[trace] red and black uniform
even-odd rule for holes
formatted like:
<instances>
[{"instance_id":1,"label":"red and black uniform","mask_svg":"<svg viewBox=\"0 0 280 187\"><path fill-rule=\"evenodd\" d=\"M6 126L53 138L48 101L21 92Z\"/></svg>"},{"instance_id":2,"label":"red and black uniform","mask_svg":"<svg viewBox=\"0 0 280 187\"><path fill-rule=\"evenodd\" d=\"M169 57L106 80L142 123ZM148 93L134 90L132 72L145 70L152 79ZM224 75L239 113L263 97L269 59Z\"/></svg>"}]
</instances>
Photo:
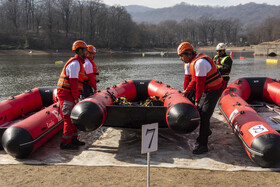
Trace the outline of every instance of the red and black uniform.
<instances>
[{"instance_id":1,"label":"red and black uniform","mask_svg":"<svg viewBox=\"0 0 280 187\"><path fill-rule=\"evenodd\" d=\"M75 55L75 57L69 59L69 60L65 65L62 71L57 84L57 94L61 109L61 113L62 117L64 120L64 125L63 132L62 143L71 143L71 141L77 138L77 129L72 122L70 116L72 109L79 98L81 94L85 77L85 71L83 66L84 60L77 55ZM75 71L80 71L76 73L78 73L78 77L76 78L70 78L68 74L67 76L66 70L68 65L74 62L74 61L78 62L80 66L78 70L74 69L72 70Z\"/></svg>"},{"instance_id":2,"label":"red and black uniform","mask_svg":"<svg viewBox=\"0 0 280 187\"><path fill-rule=\"evenodd\" d=\"M225 53L224 54L220 56L216 55L213 59L215 63L216 63L223 79L223 91L227 86L228 83L230 79L229 73L230 75L232 64L232 58Z\"/></svg>"},{"instance_id":3,"label":"red and black uniform","mask_svg":"<svg viewBox=\"0 0 280 187\"><path fill-rule=\"evenodd\" d=\"M203 53L194 56L192 60L189 65L189 71L191 75L191 80L187 87L187 92L191 91L195 87L196 92L195 95L195 99L198 104L198 107L201 117L199 136L197 139L198 144L206 146L208 143L208 138L211 134L210 125L210 119L214 111L217 102L222 92L222 78L215 64L212 59L207 56ZM203 70L205 73L201 75L198 73Z\"/></svg>"},{"instance_id":4,"label":"red and black uniform","mask_svg":"<svg viewBox=\"0 0 280 187\"><path fill-rule=\"evenodd\" d=\"M93 94L93 92L96 92L97 90L96 80L97 70L95 62L89 57L88 56L85 60L85 63L83 64L85 71L86 74L84 84L85 82L83 89L83 95L85 98Z\"/></svg>"}]
</instances>

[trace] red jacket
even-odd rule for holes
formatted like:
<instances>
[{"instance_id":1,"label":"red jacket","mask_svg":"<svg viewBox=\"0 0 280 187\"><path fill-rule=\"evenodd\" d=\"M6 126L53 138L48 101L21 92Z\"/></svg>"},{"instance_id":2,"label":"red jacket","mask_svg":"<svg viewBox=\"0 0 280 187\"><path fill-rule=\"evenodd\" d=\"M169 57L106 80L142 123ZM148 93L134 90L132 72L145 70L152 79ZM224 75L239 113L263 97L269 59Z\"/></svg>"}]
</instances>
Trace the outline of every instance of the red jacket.
<instances>
[{"instance_id":1,"label":"red jacket","mask_svg":"<svg viewBox=\"0 0 280 187\"><path fill-rule=\"evenodd\" d=\"M91 62L93 69L93 73L87 74L86 75L86 81L88 81L90 86L93 88L94 88L95 92L97 90L96 81L96 76L97 70L96 65L92 59L88 57L86 58Z\"/></svg>"}]
</instances>

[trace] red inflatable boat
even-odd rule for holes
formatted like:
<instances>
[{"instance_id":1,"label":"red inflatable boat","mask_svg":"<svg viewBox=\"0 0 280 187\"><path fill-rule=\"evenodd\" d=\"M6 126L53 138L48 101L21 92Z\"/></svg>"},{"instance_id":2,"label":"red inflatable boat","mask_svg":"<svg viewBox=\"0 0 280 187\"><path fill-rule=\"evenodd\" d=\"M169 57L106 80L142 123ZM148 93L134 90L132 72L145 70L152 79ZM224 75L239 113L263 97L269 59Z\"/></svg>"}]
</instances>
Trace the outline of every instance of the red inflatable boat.
<instances>
[{"instance_id":1,"label":"red inflatable boat","mask_svg":"<svg viewBox=\"0 0 280 187\"><path fill-rule=\"evenodd\" d=\"M103 125L107 126L131 128L141 128L142 123L143 124L158 122L160 127L166 128L168 127L176 133L189 133L196 129L200 121L200 116L198 111L194 105L185 97L183 97L181 92L168 85L161 83L163 82L152 80L131 80L127 81L124 81L120 84L106 89L93 95L77 104L73 109L71 115L71 119L78 129L84 131L93 131L102 126ZM161 102L158 102L158 105L148 106L144 106L140 103L146 103L150 98L160 98ZM114 104L118 99L123 97L128 101L125 102L132 102L128 106L127 104L115 105Z\"/></svg>"},{"instance_id":2,"label":"red inflatable boat","mask_svg":"<svg viewBox=\"0 0 280 187\"><path fill-rule=\"evenodd\" d=\"M6 152L14 157L18 158L22 158L26 157L37 149L49 139L62 128L62 119L59 113L58 103L54 104L53 93L56 87L46 87L42 88L36 88L32 90L28 90L24 93L15 97L11 97L7 100L0 102L0 125L2 140L2 145Z\"/></svg>"},{"instance_id":3,"label":"red inflatable boat","mask_svg":"<svg viewBox=\"0 0 280 187\"><path fill-rule=\"evenodd\" d=\"M280 81L273 79L260 77L262 78L241 78L229 85L223 93L219 101L218 106L221 112L231 128L240 141L252 161L263 167L269 167L274 165L280 161L280 134L262 117L254 110L254 104L247 104L249 103L264 102L273 103L280 106ZM267 106L264 103L263 106Z\"/></svg>"}]
</instances>

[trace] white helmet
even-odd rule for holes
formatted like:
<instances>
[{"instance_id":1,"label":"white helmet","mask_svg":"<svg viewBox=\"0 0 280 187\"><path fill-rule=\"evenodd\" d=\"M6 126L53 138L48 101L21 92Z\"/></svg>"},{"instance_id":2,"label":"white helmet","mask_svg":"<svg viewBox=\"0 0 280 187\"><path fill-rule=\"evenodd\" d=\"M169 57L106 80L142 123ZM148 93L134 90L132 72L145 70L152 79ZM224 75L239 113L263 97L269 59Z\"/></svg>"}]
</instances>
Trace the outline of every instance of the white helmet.
<instances>
[{"instance_id":1,"label":"white helmet","mask_svg":"<svg viewBox=\"0 0 280 187\"><path fill-rule=\"evenodd\" d=\"M216 50L226 50L226 45L224 43L220 43L216 46Z\"/></svg>"}]
</instances>

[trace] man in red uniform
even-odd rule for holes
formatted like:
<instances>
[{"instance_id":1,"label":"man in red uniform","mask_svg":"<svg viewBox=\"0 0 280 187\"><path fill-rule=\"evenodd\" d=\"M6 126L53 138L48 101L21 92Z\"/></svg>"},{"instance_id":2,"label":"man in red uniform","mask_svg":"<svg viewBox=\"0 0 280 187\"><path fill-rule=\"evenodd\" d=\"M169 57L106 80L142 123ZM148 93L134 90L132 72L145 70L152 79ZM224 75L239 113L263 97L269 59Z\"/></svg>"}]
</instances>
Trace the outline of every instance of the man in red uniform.
<instances>
[{"instance_id":1,"label":"man in red uniform","mask_svg":"<svg viewBox=\"0 0 280 187\"><path fill-rule=\"evenodd\" d=\"M85 60L85 63L83 64L86 74L86 78L84 86L84 91L83 95L85 98L88 97L93 94L97 91L96 81L97 69L94 60L96 52L96 48L92 45L88 45L87 50L88 48L88 55Z\"/></svg>"},{"instance_id":2,"label":"man in red uniform","mask_svg":"<svg viewBox=\"0 0 280 187\"><path fill-rule=\"evenodd\" d=\"M74 42L71 50L77 54L74 57L70 58L63 68L59 79L57 85L57 94L61 109L61 114L64 121L63 134L60 146L61 149L71 149L73 150L78 149L78 146L85 145L85 143L78 140L77 137L78 136L77 129L72 122L70 116L72 110L75 104L78 103L78 100L81 94L85 77L85 71L83 66L84 60L86 57L88 52L87 49L87 44L83 41L79 40Z\"/></svg>"},{"instance_id":3,"label":"man in red uniform","mask_svg":"<svg viewBox=\"0 0 280 187\"><path fill-rule=\"evenodd\" d=\"M196 142L196 145L192 153L195 154L200 154L208 152L208 138L211 134L210 125L210 119L214 111L217 102L222 92L222 78L213 60L204 53L196 54L192 45L188 42L184 42L179 45L178 50L178 54L180 58L185 64L185 75L184 88L183 95L187 95L191 90L195 88L195 105L198 109L201 117L199 135Z\"/></svg>"}]
</instances>

